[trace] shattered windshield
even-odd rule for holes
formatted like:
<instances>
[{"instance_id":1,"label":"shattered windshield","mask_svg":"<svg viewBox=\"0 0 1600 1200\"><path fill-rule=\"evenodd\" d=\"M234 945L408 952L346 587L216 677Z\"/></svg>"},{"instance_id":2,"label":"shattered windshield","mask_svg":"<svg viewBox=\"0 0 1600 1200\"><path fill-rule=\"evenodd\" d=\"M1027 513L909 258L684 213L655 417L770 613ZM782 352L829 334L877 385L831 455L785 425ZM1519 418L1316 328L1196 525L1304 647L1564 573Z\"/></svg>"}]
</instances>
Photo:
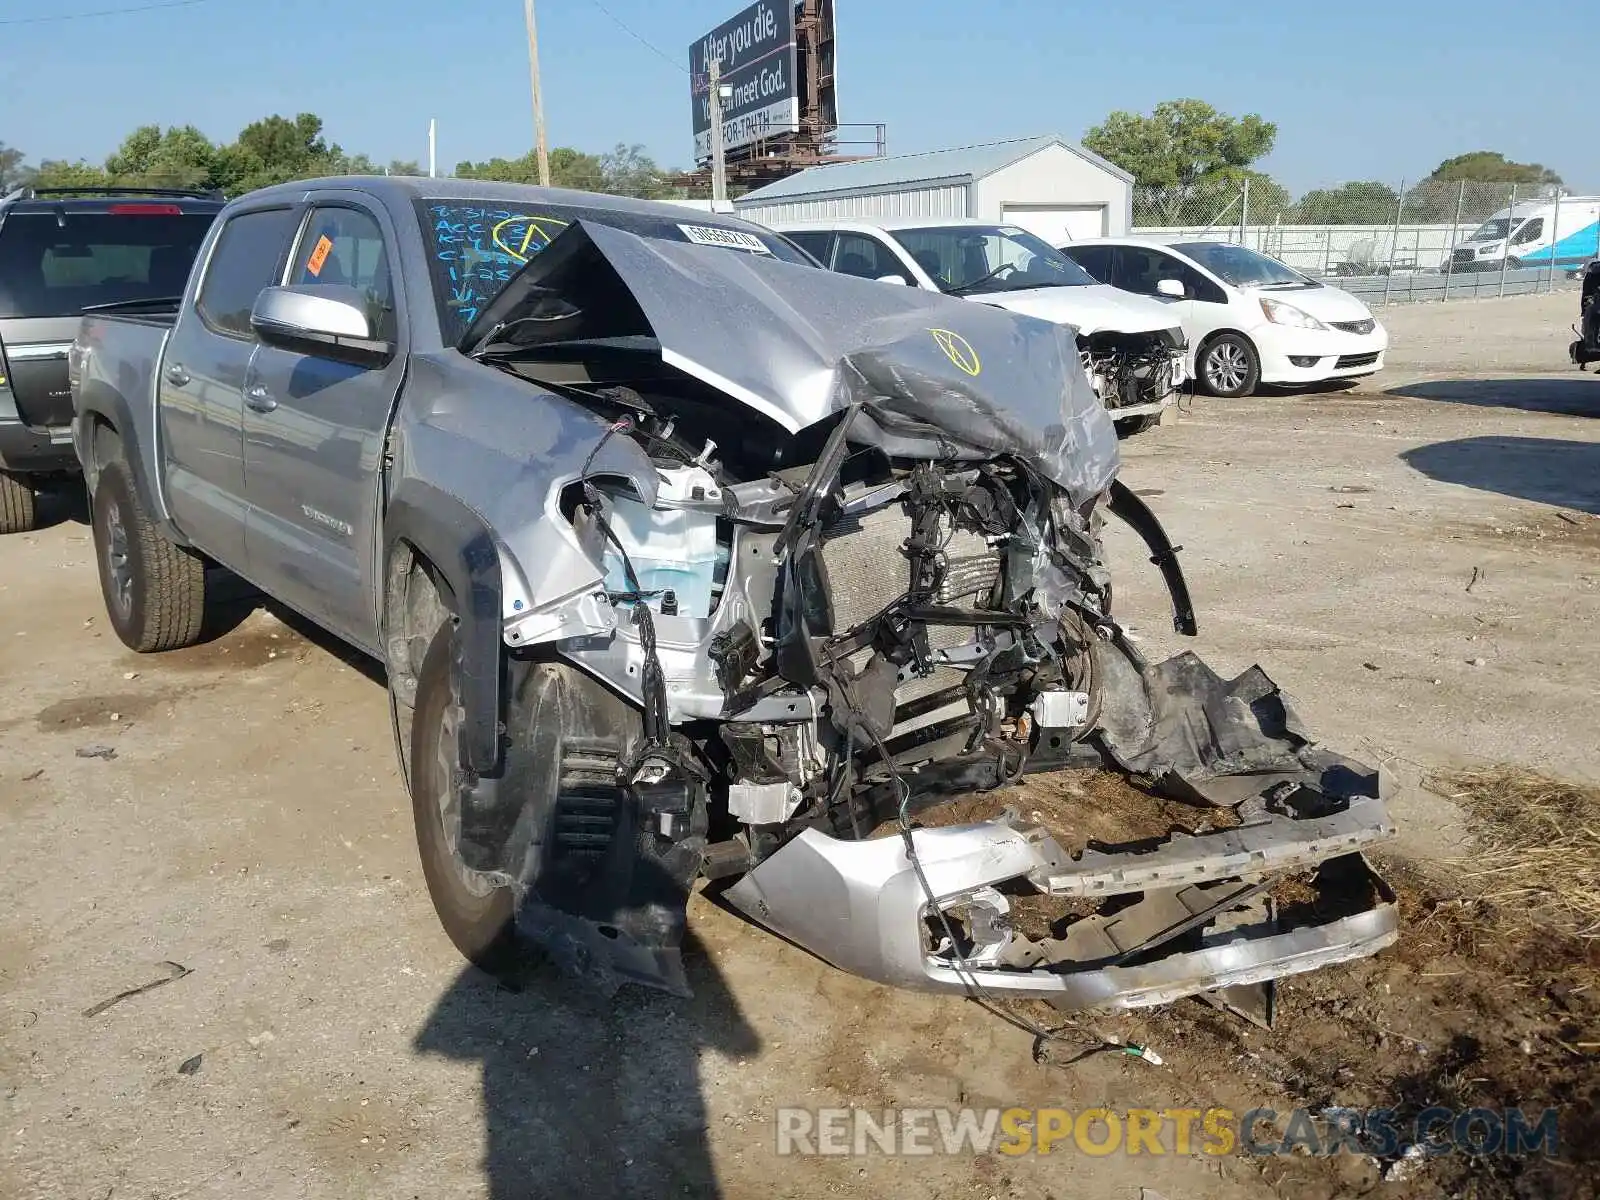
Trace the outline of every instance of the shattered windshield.
<instances>
[{"instance_id":1,"label":"shattered windshield","mask_svg":"<svg viewBox=\"0 0 1600 1200\"><path fill-rule=\"evenodd\" d=\"M1245 247L1229 243L1194 242L1173 244L1173 249L1180 251L1231 285L1242 288L1263 288L1318 287L1318 283L1276 259Z\"/></svg>"},{"instance_id":2,"label":"shattered windshield","mask_svg":"<svg viewBox=\"0 0 1600 1200\"><path fill-rule=\"evenodd\" d=\"M573 222L583 220L605 224L647 238L721 246L734 252L766 255L800 265L817 266L781 236L686 208L681 220L654 214L584 206L512 203L501 204L453 199L429 199L418 202L444 340L455 344L511 278Z\"/></svg>"},{"instance_id":3,"label":"shattered windshield","mask_svg":"<svg viewBox=\"0 0 1600 1200\"><path fill-rule=\"evenodd\" d=\"M1007 226L958 226L890 230L892 235L944 292L955 296L1046 287L1087 286L1097 282L1078 265L1038 237L1019 228Z\"/></svg>"}]
</instances>

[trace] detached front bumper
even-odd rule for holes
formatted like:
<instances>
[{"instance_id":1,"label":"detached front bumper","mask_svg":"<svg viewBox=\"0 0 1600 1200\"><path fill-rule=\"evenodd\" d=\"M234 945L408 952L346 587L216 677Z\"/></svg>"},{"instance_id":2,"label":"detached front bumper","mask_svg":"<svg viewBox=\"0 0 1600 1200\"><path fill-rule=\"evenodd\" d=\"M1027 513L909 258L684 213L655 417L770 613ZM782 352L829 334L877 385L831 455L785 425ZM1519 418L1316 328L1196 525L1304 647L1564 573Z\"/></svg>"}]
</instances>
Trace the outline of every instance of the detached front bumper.
<instances>
[{"instance_id":1,"label":"detached front bumper","mask_svg":"<svg viewBox=\"0 0 1600 1200\"><path fill-rule=\"evenodd\" d=\"M1086 852L1072 859L1045 830L1006 820L913 832L920 878L900 835L847 843L807 829L727 891L728 899L749 917L843 969L886 984L922 990L964 992L972 980L995 994L1045 999L1064 1009L1147 1007L1219 988L1257 983L1372 954L1395 941L1399 922L1392 892L1374 875L1360 852L1394 833L1381 800L1364 796L1334 814L1304 818L1280 813L1253 823L1197 836L1176 835L1152 849ZM1050 937L1032 940L1013 929L1010 902L1000 888L1013 895L1032 893L1099 904L1105 911L1079 916ZM1318 868L1311 900L1275 905L1268 887L1278 876ZM958 958L928 900L930 890L964 944Z\"/></svg>"}]
</instances>

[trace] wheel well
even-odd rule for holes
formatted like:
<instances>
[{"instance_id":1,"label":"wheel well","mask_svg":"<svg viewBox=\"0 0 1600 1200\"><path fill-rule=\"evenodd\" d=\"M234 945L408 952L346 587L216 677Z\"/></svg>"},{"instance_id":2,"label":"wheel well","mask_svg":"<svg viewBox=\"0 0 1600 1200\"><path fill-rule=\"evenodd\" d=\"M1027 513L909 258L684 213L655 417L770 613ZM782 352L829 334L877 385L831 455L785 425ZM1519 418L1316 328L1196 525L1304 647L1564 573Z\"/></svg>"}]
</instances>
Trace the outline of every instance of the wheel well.
<instances>
[{"instance_id":1,"label":"wheel well","mask_svg":"<svg viewBox=\"0 0 1600 1200\"><path fill-rule=\"evenodd\" d=\"M102 413L94 412L89 415L92 425L87 443L90 461L84 465L86 489L92 494L95 490L100 472L105 464L122 454L122 438L116 427Z\"/></svg>"},{"instance_id":2,"label":"wheel well","mask_svg":"<svg viewBox=\"0 0 1600 1200\"><path fill-rule=\"evenodd\" d=\"M401 540L391 551L386 578L383 621L385 658L391 689L408 704L414 700L416 681L430 642L442 621L455 617L455 599L437 567L411 543Z\"/></svg>"},{"instance_id":3,"label":"wheel well","mask_svg":"<svg viewBox=\"0 0 1600 1200\"><path fill-rule=\"evenodd\" d=\"M1205 336L1196 347L1195 358L1197 366L1201 356L1208 347L1216 340L1225 335L1235 336L1246 342L1259 360L1259 349L1249 335L1238 329L1225 328L1213 331Z\"/></svg>"}]
</instances>

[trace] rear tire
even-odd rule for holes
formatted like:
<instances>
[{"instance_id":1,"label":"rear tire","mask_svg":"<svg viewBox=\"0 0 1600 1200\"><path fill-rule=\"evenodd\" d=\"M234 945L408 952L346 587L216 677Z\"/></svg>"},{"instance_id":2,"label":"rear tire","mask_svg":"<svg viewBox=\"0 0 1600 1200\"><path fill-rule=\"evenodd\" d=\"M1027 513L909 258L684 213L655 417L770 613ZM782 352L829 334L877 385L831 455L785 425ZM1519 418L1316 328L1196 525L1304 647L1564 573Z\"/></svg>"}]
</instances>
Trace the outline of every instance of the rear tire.
<instances>
[{"instance_id":1,"label":"rear tire","mask_svg":"<svg viewBox=\"0 0 1600 1200\"><path fill-rule=\"evenodd\" d=\"M453 944L468 960L488 971L501 972L515 964L515 894L509 886L490 886L480 873L468 871L452 846L446 824L453 814L458 823L461 785L458 732L462 713L453 663L456 631L453 619L441 623L430 644L418 677L411 738L410 788L416 834L425 881L439 920Z\"/></svg>"},{"instance_id":2,"label":"rear tire","mask_svg":"<svg viewBox=\"0 0 1600 1200\"><path fill-rule=\"evenodd\" d=\"M1253 394L1260 380L1260 362L1254 346L1240 334L1224 333L1204 344L1197 358L1196 380L1208 394L1222 398L1237 398Z\"/></svg>"},{"instance_id":3,"label":"rear tire","mask_svg":"<svg viewBox=\"0 0 1600 1200\"><path fill-rule=\"evenodd\" d=\"M32 531L37 525L36 493L24 477L0 471L0 535Z\"/></svg>"},{"instance_id":4,"label":"rear tire","mask_svg":"<svg viewBox=\"0 0 1600 1200\"><path fill-rule=\"evenodd\" d=\"M115 459L103 465L92 499L93 531L102 590L111 626L126 646L143 654L194 645L201 635L206 607L206 564L197 554L175 545L162 534L139 503L125 462Z\"/></svg>"}]
</instances>

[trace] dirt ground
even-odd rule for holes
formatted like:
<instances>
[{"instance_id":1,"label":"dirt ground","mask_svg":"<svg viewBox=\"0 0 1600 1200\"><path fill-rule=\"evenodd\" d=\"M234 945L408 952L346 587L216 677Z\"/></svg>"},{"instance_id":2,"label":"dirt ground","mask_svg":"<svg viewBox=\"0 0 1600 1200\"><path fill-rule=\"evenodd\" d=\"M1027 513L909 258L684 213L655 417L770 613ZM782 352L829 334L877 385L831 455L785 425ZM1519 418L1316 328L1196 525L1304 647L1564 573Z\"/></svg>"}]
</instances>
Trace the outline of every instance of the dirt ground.
<instances>
[{"instance_id":1,"label":"dirt ground","mask_svg":"<svg viewBox=\"0 0 1600 1200\"><path fill-rule=\"evenodd\" d=\"M1070 1045L1036 1063L1031 1038L961 999L899 993L843 975L700 898L691 907L693 1001L626 991L609 1003L537 965L509 988L464 967L436 925L421 879L376 668L245 604L212 643L156 658L126 653L105 624L87 528L66 503L49 529L0 541L0 1196L31 1200L625 1195L1210 1198L1593 1194L1600 1012L1583 946L1473 937L1485 914L1454 900L1451 859L1472 851L1459 811L1419 783L1436 770L1501 759L1579 781L1600 782L1600 382L1563 365L1571 296L1385 311L1397 344L1387 372L1353 390L1194 403L1181 419L1128 443L1125 477L1165 519L1183 554L1202 619L1197 651L1224 672L1262 662L1329 743L1391 770L1402 834L1386 861L1407 918L1400 945L1372 960L1284 983L1276 1031L1265 1033L1193 1003L1089 1024L1154 1047L1166 1066L1103 1053L1067 1067ZM777 1158L777 1106L1292 1107L1296 1105L1563 1104L1564 1164L1440 1161L1395 1184L1371 1161L1138 1156ZM1127 542L1116 543L1119 603L1152 649L1176 645L1153 572ZM1030 781L1035 796L1084 790L1079 776ZM178 973L186 975L95 1011L116 994Z\"/></svg>"}]
</instances>

